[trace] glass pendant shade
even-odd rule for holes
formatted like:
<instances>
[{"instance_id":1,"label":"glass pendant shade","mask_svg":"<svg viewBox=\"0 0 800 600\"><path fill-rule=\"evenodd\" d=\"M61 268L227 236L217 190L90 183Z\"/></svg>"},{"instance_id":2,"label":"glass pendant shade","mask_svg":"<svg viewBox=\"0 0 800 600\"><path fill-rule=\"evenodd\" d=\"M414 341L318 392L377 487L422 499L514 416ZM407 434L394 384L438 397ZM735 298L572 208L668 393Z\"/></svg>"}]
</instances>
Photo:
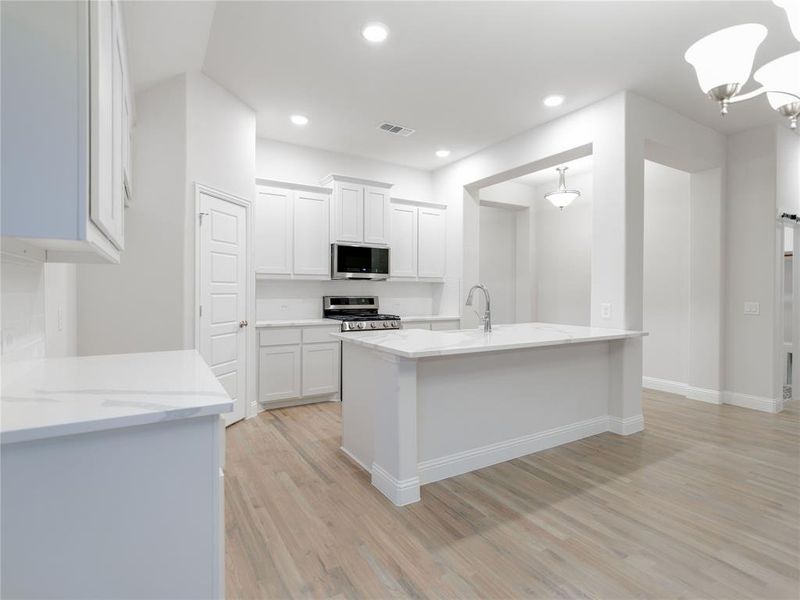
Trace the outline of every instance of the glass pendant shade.
<instances>
[{"instance_id":1,"label":"glass pendant shade","mask_svg":"<svg viewBox=\"0 0 800 600\"><path fill-rule=\"evenodd\" d=\"M707 94L716 88L733 84L744 85L750 76L756 51L767 35L767 29L763 25L752 23L726 28L713 33L695 42L685 53L685 60L695 68L699 84L703 92Z\"/></svg>"},{"instance_id":2,"label":"glass pendant shade","mask_svg":"<svg viewBox=\"0 0 800 600\"><path fill-rule=\"evenodd\" d=\"M789 21L790 28L794 37L800 42L800 1L796 0L773 0L773 3L785 10Z\"/></svg>"},{"instance_id":3,"label":"glass pendant shade","mask_svg":"<svg viewBox=\"0 0 800 600\"><path fill-rule=\"evenodd\" d=\"M767 98L772 108L776 110L783 106L800 101L800 50L780 57L760 67L754 74L754 79L767 90Z\"/></svg>"},{"instance_id":4,"label":"glass pendant shade","mask_svg":"<svg viewBox=\"0 0 800 600\"><path fill-rule=\"evenodd\" d=\"M556 169L559 173L559 186L557 191L550 192L546 193L544 197L556 207L562 210L580 196L580 192L576 190L567 190L565 182L565 172L569 167L561 167Z\"/></svg>"}]
</instances>

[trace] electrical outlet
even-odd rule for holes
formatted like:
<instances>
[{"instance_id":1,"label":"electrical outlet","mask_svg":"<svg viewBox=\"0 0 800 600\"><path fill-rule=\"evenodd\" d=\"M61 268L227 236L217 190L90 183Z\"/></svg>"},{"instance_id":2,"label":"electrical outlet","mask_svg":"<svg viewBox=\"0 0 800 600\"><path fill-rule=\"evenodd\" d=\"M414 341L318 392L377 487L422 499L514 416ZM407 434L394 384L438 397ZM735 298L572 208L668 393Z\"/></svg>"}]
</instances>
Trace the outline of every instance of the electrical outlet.
<instances>
[{"instance_id":1,"label":"electrical outlet","mask_svg":"<svg viewBox=\"0 0 800 600\"><path fill-rule=\"evenodd\" d=\"M280 308L281 311L287 311L288 309L288 305L281 305Z\"/></svg>"},{"instance_id":2,"label":"electrical outlet","mask_svg":"<svg viewBox=\"0 0 800 600\"><path fill-rule=\"evenodd\" d=\"M611 319L612 313L612 305L609 303L602 303L600 309L601 307L601 318L606 319Z\"/></svg>"},{"instance_id":3,"label":"electrical outlet","mask_svg":"<svg viewBox=\"0 0 800 600\"><path fill-rule=\"evenodd\" d=\"M753 316L760 315L760 302L755 302L749 301L744 303L744 314Z\"/></svg>"}]
</instances>

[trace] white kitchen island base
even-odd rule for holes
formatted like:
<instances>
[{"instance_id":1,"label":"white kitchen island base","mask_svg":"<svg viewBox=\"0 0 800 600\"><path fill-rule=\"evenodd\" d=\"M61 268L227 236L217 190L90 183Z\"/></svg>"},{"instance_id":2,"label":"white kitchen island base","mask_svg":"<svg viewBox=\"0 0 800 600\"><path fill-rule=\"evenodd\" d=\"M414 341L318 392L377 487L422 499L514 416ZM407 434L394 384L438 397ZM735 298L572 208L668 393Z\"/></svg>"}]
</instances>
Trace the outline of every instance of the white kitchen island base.
<instances>
[{"instance_id":1,"label":"white kitchen island base","mask_svg":"<svg viewBox=\"0 0 800 600\"><path fill-rule=\"evenodd\" d=\"M641 332L541 324L499 326L488 336L478 331L408 331L337 335L343 342L342 450L371 474L373 484L397 506L420 500L419 486L607 431L627 435L644 429L640 398Z\"/></svg>"}]
</instances>

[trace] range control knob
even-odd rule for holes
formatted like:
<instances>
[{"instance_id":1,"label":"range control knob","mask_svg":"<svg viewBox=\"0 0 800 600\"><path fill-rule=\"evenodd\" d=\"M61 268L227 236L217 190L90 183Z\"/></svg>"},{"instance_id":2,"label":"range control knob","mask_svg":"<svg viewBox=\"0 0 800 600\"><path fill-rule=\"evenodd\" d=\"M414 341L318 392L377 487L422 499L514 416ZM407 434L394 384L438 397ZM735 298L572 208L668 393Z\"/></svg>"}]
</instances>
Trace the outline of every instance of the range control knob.
<instances>
[{"instance_id":1,"label":"range control knob","mask_svg":"<svg viewBox=\"0 0 800 600\"><path fill-rule=\"evenodd\" d=\"M400 323L397 321L392 321L391 324L392 327L398 329L400 328Z\"/></svg>"},{"instance_id":2,"label":"range control knob","mask_svg":"<svg viewBox=\"0 0 800 600\"><path fill-rule=\"evenodd\" d=\"M358 329L364 329L365 324L362 322L358 322L356 326L357 326Z\"/></svg>"},{"instance_id":3,"label":"range control knob","mask_svg":"<svg viewBox=\"0 0 800 600\"><path fill-rule=\"evenodd\" d=\"M382 327L385 328L390 328L391 326L391 322L389 321L386 321L382 322Z\"/></svg>"},{"instance_id":4,"label":"range control knob","mask_svg":"<svg viewBox=\"0 0 800 600\"><path fill-rule=\"evenodd\" d=\"M377 328L378 325L376 321L375 323L374 321L370 323L370 327L374 329Z\"/></svg>"}]
</instances>

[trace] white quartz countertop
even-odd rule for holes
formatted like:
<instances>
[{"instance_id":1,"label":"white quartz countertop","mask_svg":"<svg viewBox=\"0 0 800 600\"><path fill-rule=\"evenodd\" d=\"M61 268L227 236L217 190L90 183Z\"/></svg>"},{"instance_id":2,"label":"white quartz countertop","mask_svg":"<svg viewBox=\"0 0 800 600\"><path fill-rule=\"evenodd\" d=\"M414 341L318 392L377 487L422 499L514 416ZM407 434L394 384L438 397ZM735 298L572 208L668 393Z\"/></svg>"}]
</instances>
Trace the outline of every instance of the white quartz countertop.
<instances>
[{"instance_id":1,"label":"white quartz countertop","mask_svg":"<svg viewBox=\"0 0 800 600\"><path fill-rule=\"evenodd\" d=\"M233 403L197 350L129 354L45 359L4 365L2 393L0 397L0 442L9 443L97 431L228 412L233 409Z\"/></svg>"},{"instance_id":2,"label":"white quartz countertop","mask_svg":"<svg viewBox=\"0 0 800 600\"><path fill-rule=\"evenodd\" d=\"M455 321L460 320L460 316L456 315L455 316L441 315L430 315L424 316L416 315L402 316L401 314L401 321L414 322L422 321L426 322L441 321Z\"/></svg>"},{"instance_id":3,"label":"white quartz countertop","mask_svg":"<svg viewBox=\"0 0 800 600\"><path fill-rule=\"evenodd\" d=\"M331 334L343 341L379 351L411 359L440 356L552 346L641 337L646 336L646 332L546 323L524 323L509 325L495 325L491 333L486 334L480 329L436 331L422 330L403 330L372 332L352 332Z\"/></svg>"}]
</instances>

